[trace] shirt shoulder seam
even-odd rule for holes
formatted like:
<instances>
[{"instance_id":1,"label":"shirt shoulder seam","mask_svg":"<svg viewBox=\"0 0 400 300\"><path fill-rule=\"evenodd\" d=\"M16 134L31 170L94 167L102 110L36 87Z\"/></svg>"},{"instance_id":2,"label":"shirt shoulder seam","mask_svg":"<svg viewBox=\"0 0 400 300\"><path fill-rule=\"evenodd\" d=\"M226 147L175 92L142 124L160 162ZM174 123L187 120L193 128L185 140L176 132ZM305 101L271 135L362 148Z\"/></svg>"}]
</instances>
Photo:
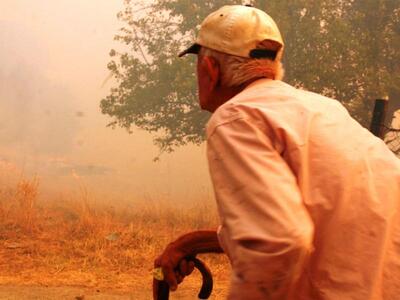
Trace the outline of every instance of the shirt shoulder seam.
<instances>
[{"instance_id":1,"label":"shirt shoulder seam","mask_svg":"<svg viewBox=\"0 0 400 300\"><path fill-rule=\"evenodd\" d=\"M236 112L236 113L228 117L228 118L212 127L209 131L207 138L211 138L211 137L215 132L217 128L237 120L239 119L243 119L247 118L240 112Z\"/></svg>"}]
</instances>

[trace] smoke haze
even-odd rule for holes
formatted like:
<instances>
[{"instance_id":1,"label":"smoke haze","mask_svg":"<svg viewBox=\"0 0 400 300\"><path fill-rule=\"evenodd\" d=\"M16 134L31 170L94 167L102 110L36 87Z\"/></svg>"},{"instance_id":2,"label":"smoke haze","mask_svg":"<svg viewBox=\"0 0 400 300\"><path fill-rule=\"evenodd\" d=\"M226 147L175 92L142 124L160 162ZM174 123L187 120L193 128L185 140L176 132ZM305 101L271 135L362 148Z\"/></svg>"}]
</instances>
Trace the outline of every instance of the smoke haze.
<instances>
[{"instance_id":1,"label":"smoke haze","mask_svg":"<svg viewBox=\"0 0 400 300\"><path fill-rule=\"evenodd\" d=\"M153 199L179 199L188 200L200 197L211 197L204 147L190 146L180 149L175 153L162 155L160 162L154 163L152 159L158 155L158 149L152 145L152 136L136 129L131 136L124 129L113 130L105 127L110 120L100 112L99 101L108 94L112 81L102 85L109 74L106 66L109 60L109 50L118 46L113 43L113 37L121 26L116 17L117 12L123 8L123 1L95 0L37 0L2 0L0 4L0 55L1 59L0 80L0 179L5 181L13 177L39 177L41 191L66 192L84 187L97 197L128 200L149 197Z\"/></svg>"}]
</instances>

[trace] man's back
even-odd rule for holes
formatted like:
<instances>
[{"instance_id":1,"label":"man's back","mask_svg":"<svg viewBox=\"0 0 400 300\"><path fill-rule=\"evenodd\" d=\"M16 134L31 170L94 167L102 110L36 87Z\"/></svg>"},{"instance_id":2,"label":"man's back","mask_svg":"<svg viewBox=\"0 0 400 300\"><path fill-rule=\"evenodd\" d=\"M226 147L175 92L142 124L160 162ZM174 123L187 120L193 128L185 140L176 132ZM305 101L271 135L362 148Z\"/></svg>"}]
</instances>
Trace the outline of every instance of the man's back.
<instances>
[{"instance_id":1,"label":"man's back","mask_svg":"<svg viewBox=\"0 0 400 300\"><path fill-rule=\"evenodd\" d=\"M314 226L313 250L299 278L293 299L317 300L322 299L364 299L397 299L400 291L400 161L389 151L384 143L359 125L338 102L309 92L298 90L280 81L259 80L217 110L208 124L207 133L211 142L215 131L223 131L226 125L240 118L247 122L257 124L270 139L275 150L281 155L296 178L303 203L310 216ZM234 247L226 237L222 237L225 250ZM209 154L211 168L213 163L212 155Z\"/></svg>"}]
</instances>

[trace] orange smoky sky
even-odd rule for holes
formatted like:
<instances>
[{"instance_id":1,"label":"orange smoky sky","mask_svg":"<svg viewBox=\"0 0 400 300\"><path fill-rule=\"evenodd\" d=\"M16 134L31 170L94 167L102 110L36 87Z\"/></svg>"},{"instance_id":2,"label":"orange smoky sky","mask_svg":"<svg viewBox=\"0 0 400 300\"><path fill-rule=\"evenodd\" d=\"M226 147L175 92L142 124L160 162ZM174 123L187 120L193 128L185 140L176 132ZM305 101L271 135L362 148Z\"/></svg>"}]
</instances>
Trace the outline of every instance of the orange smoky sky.
<instances>
[{"instance_id":1,"label":"orange smoky sky","mask_svg":"<svg viewBox=\"0 0 400 300\"><path fill-rule=\"evenodd\" d=\"M35 176L39 178L41 191L63 192L84 187L94 196L116 199L141 199L146 196L155 199L197 199L211 194L204 145L200 147L189 146L178 149L175 153L162 155L160 162L154 163L152 159L158 155L158 149L152 143L152 137L145 132L136 129L131 136L123 129L112 129L105 127L110 120L100 112L99 102L109 91L113 84L112 79L103 85L109 73L106 67L109 60L108 54L111 48L116 47L113 37L122 25L115 16L123 7L123 0L1 0L0 5L0 56L2 61L0 71L0 180Z\"/></svg>"}]
</instances>

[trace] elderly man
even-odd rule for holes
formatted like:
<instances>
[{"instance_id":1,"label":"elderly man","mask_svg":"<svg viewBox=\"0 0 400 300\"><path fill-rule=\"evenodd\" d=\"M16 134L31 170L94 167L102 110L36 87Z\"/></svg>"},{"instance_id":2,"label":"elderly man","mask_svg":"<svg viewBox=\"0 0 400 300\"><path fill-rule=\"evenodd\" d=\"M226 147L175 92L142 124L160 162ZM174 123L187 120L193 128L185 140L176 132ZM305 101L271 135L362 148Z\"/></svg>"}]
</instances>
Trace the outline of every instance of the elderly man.
<instances>
[{"instance_id":1,"label":"elderly man","mask_svg":"<svg viewBox=\"0 0 400 300\"><path fill-rule=\"evenodd\" d=\"M400 161L389 151L384 143L358 124L339 102L307 91L297 89L281 81L283 74L281 62L284 44L276 24L265 12L252 7L235 5L224 7L208 16L202 24L196 43L181 54L193 53L198 55L197 73L201 108L214 112L207 126L208 160L221 222L218 232L206 231L182 237L169 245L154 264L162 268L166 280L174 290L185 275L193 270L184 257L211 250L218 252L222 249L229 257L232 267L232 275L229 299L359 300L400 299Z\"/></svg>"}]
</instances>

